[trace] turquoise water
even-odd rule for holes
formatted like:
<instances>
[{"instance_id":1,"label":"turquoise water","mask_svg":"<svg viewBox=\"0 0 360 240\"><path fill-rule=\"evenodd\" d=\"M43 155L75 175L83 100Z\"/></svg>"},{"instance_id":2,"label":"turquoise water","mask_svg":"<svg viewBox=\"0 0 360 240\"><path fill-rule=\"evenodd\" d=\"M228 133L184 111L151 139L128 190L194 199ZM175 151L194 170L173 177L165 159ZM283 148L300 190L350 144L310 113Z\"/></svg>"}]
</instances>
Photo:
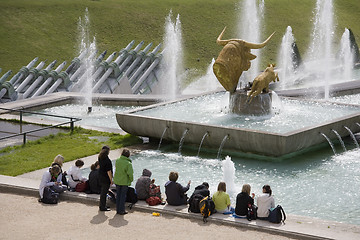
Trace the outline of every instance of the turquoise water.
<instances>
[{"instance_id":1,"label":"turquoise water","mask_svg":"<svg viewBox=\"0 0 360 240\"><path fill-rule=\"evenodd\" d=\"M38 112L77 118L81 118L82 120L76 123L76 125L87 126L103 127L119 129L116 119L116 113L118 113L139 108L134 106L120 106L98 105L94 105L91 113L87 113L87 105L83 104L65 104L65 105L48 108L40 110ZM58 121L62 121L63 119L46 116L34 115L34 117L40 117L44 119L54 120Z\"/></svg>"},{"instance_id":2,"label":"turquoise water","mask_svg":"<svg viewBox=\"0 0 360 240\"><path fill-rule=\"evenodd\" d=\"M235 172L231 177L231 172L224 167L221 160L216 159L217 153L206 153L204 148L200 157L195 157L198 149L187 149L186 144L183 148L182 155L178 154L178 145L162 146L159 151L152 150L140 152L132 156L134 171L134 186L137 179L141 174L143 168L149 168L153 173L153 177L164 193L164 184L168 179L169 171L179 171L179 183L185 185L190 179L192 182L189 194L193 192L195 187L205 181L209 182L212 194L216 191L218 183L224 179L227 181L233 177L234 182L227 182L228 188L232 203L234 206L236 196L243 184L248 183L252 186L252 191L257 195L261 193L261 189L264 184L269 184L272 188L276 203L282 205L288 214L301 215L355 224L360 224L360 166L359 149L354 149L354 144L351 139L344 139L346 148L351 150L343 152L340 144L335 142L337 155L333 155L331 148L325 143L323 147L301 155L276 162L252 159L247 156L241 157L230 153L223 153L222 159L229 154L234 164ZM272 130L280 126L280 131L288 131L294 125L300 128L323 121L358 111L358 107L342 107L332 103L322 104L314 102L310 104L304 104L294 100L285 100L279 114L274 114L270 117L253 119L248 117L235 118L237 127L245 127L240 124L248 124L250 128L265 125ZM213 120L232 118L226 115L226 107L228 100L226 94L219 94L203 96L204 102L197 102L198 99L187 101L184 106L173 104L167 105L157 117L166 119L167 109L173 110L187 121L198 117L205 123L213 124ZM94 106L92 114L87 114L87 105L66 105L45 110L46 113L63 115L82 118L81 125L100 126L119 128L115 119L115 113L134 109L134 107L122 107ZM350 103L356 103L357 96L348 96ZM84 177L89 173L89 169L84 169ZM284 120L290 119L291 115L296 117L288 122ZM289 124L294 120L298 120L297 124ZM194 106L200 111L193 111ZM211 119L207 114L213 114ZM339 102L346 102L342 98ZM311 117L305 113L310 113Z\"/></svg>"},{"instance_id":3,"label":"turquoise water","mask_svg":"<svg viewBox=\"0 0 360 240\"><path fill-rule=\"evenodd\" d=\"M135 112L136 115L146 116L175 121L182 121L212 125L263 131L278 133L285 133L320 124L340 118L360 111L360 106L349 106L323 102L294 100L288 99L281 99L281 104L274 110L273 114L265 116L242 116L228 113L227 109L229 98L225 92L207 95L183 101L177 102L160 106L146 110Z\"/></svg>"},{"instance_id":4,"label":"turquoise water","mask_svg":"<svg viewBox=\"0 0 360 240\"><path fill-rule=\"evenodd\" d=\"M246 183L252 185L252 190L256 195L260 194L264 184L269 184L272 188L276 203L283 206L287 214L301 215L354 224L360 224L360 168L359 149L351 150L334 155L329 147L318 151L299 156L292 159L280 162L271 162L235 157L231 157L235 168L234 181L235 189L229 189L231 182L226 181L228 187L227 191L230 195L232 204L235 205L236 196L241 190L241 186ZM227 175L230 171L224 168L221 160L209 157L194 157L194 153L187 153L193 156L181 155L171 152L148 150L132 156L134 171L134 186L137 178L141 175L143 167L149 169L153 172L152 177L156 179L156 184L160 185L163 193L165 183L168 179L169 171L179 171L179 177L178 182L184 185L190 180L192 181L191 187L188 193L192 193L195 187L205 181L209 182L211 194L215 192L220 181L231 179L232 176ZM348 141L346 145L352 145ZM85 170L87 175L89 170Z\"/></svg>"}]
</instances>

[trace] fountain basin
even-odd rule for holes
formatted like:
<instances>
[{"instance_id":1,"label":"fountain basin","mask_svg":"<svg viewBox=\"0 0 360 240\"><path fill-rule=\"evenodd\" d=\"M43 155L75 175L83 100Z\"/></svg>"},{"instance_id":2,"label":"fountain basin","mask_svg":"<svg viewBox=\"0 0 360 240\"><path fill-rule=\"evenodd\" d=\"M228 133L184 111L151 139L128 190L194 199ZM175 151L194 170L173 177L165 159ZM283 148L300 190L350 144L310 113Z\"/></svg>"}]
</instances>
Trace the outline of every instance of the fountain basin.
<instances>
[{"instance_id":1,"label":"fountain basin","mask_svg":"<svg viewBox=\"0 0 360 240\"><path fill-rule=\"evenodd\" d=\"M192 144L199 145L205 133L209 133L202 145L211 148L218 148L227 134L228 138L223 147L229 151L237 151L275 157L279 157L305 149L325 142L327 140L319 133L323 133L333 139L337 138L331 130L336 130L342 138L350 134L343 126L347 126L353 132L359 132L360 128L356 123L360 121L360 106L330 103L314 100L310 101L297 99L286 99L284 113L261 118L251 118L225 113L223 109L219 109L220 99L226 97L226 93L217 93L179 101L169 102L150 106L136 110L116 114L116 118L119 125L123 130L134 135L160 139L164 129L168 128L163 137L167 140L179 142L183 135L184 131L188 130L184 140L185 144ZM204 103L198 100L204 98ZM196 109L190 109L194 105ZM200 119L195 119L200 115Z\"/></svg>"}]
</instances>

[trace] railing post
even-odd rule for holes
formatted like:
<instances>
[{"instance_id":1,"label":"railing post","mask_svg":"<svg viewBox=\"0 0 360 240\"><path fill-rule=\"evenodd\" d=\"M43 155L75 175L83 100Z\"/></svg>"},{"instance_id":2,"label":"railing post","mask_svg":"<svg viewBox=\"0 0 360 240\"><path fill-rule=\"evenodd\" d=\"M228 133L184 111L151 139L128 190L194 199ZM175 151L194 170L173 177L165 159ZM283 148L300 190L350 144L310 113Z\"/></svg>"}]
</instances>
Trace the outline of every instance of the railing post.
<instances>
[{"instance_id":1,"label":"railing post","mask_svg":"<svg viewBox=\"0 0 360 240\"><path fill-rule=\"evenodd\" d=\"M71 132L73 132L74 124L73 118L71 118L70 126L71 130Z\"/></svg>"},{"instance_id":2,"label":"railing post","mask_svg":"<svg viewBox=\"0 0 360 240\"><path fill-rule=\"evenodd\" d=\"M23 143L25 146L26 142L26 133L24 133L23 136Z\"/></svg>"},{"instance_id":3,"label":"railing post","mask_svg":"<svg viewBox=\"0 0 360 240\"><path fill-rule=\"evenodd\" d=\"M23 113L20 109L20 133L22 133L22 113Z\"/></svg>"}]
</instances>

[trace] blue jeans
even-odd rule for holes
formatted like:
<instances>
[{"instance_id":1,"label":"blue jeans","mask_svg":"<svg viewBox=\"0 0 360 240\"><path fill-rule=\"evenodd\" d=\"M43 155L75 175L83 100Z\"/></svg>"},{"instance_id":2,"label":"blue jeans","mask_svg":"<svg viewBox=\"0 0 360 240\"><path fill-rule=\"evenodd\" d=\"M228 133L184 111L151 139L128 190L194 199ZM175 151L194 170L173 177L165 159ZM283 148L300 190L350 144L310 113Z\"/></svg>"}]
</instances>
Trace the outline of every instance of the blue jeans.
<instances>
[{"instance_id":1,"label":"blue jeans","mask_svg":"<svg viewBox=\"0 0 360 240\"><path fill-rule=\"evenodd\" d=\"M116 185L116 207L117 213L121 213L125 212L125 203L127 194L128 186L118 185Z\"/></svg>"}]
</instances>

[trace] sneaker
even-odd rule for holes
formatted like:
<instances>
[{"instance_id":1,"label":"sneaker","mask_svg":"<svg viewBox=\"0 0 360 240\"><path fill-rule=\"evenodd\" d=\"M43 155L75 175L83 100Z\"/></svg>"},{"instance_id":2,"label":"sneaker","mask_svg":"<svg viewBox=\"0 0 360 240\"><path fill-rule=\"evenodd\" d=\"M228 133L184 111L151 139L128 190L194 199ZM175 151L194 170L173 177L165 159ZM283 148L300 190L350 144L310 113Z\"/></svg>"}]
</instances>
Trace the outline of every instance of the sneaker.
<instances>
[{"instance_id":1,"label":"sneaker","mask_svg":"<svg viewBox=\"0 0 360 240\"><path fill-rule=\"evenodd\" d=\"M110 208L99 208L99 211L110 211Z\"/></svg>"}]
</instances>

